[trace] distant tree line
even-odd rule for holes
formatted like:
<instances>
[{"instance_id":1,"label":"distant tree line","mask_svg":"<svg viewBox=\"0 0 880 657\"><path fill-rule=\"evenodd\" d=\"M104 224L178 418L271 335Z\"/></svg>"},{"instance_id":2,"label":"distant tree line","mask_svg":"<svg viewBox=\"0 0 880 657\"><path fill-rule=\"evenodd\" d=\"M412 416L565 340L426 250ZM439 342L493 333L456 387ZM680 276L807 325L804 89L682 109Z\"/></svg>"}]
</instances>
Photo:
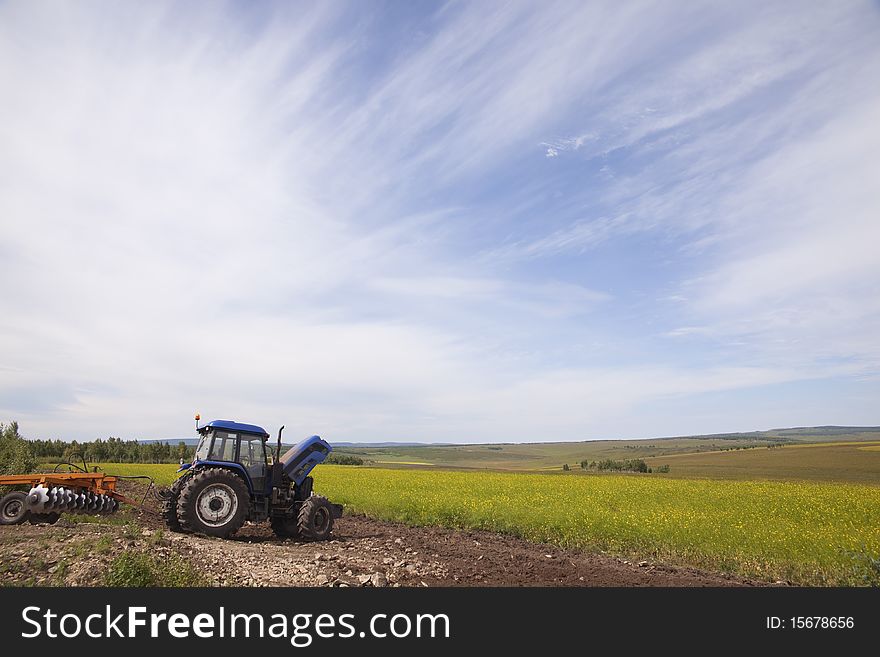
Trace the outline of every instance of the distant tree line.
<instances>
[{"instance_id":1,"label":"distant tree line","mask_svg":"<svg viewBox=\"0 0 880 657\"><path fill-rule=\"evenodd\" d=\"M646 474L650 470L645 461L641 459L625 459L621 460L605 459L598 461L589 461L585 460L581 461L581 468L585 470L642 472Z\"/></svg>"},{"instance_id":2,"label":"distant tree line","mask_svg":"<svg viewBox=\"0 0 880 657\"><path fill-rule=\"evenodd\" d=\"M582 470L629 472L650 473L654 472L661 473L669 473L669 465L662 465L655 468L650 468L643 459L626 459L620 460L606 459L597 461L595 460L589 461L585 459L580 462L580 466ZM563 469L568 470L570 469L566 463Z\"/></svg>"},{"instance_id":3,"label":"distant tree line","mask_svg":"<svg viewBox=\"0 0 880 657\"><path fill-rule=\"evenodd\" d=\"M111 436L106 440L98 439L87 442L33 439L28 441L35 456L42 460L52 458L61 461L72 460L76 461L85 458L86 462L151 463L165 463L178 462L181 458L188 462L193 458L195 448L187 446L182 440L175 446L167 442L147 442L141 443L136 440L122 440Z\"/></svg>"},{"instance_id":4,"label":"distant tree line","mask_svg":"<svg viewBox=\"0 0 880 657\"><path fill-rule=\"evenodd\" d=\"M364 465L364 460L360 457L344 454L336 454L332 453L323 461L327 464L342 465Z\"/></svg>"},{"instance_id":5,"label":"distant tree line","mask_svg":"<svg viewBox=\"0 0 880 657\"><path fill-rule=\"evenodd\" d=\"M165 463L178 462L182 457L186 462L193 458L195 448L187 446L182 440L176 446L166 442L147 442L141 443L136 440L123 440L113 437L82 442L75 441L69 442L59 440L25 439L20 435L17 421L6 424L0 423L0 473L12 474L33 471L38 461L55 460L59 462L68 460L94 462L153 463Z\"/></svg>"},{"instance_id":6,"label":"distant tree line","mask_svg":"<svg viewBox=\"0 0 880 657\"><path fill-rule=\"evenodd\" d=\"M730 447L723 447L718 451L735 451L742 450L755 449L761 447L765 447L769 449L779 448L787 446L785 442L775 442L770 444L764 445L752 444L754 445L746 445Z\"/></svg>"}]
</instances>

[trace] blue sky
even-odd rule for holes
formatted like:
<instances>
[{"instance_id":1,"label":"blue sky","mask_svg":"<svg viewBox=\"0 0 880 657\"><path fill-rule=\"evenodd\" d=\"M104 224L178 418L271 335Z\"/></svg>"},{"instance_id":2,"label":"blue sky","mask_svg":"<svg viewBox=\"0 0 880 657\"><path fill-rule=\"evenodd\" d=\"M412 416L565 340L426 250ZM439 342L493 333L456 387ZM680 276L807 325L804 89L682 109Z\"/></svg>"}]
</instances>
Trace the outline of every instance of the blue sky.
<instances>
[{"instance_id":1,"label":"blue sky","mask_svg":"<svg viewBox=\"0 0 880 657\"><path fill-rule=\"evenodd\" d=\"M1 2L0 12L0 420L18 420L25 435L36 437L174 437L189 434L193 411L347 441L540 441L659 436L823 424L880 425L880 8L876 3L456 2L187 3Z\"/></svg>"}]
</instances>

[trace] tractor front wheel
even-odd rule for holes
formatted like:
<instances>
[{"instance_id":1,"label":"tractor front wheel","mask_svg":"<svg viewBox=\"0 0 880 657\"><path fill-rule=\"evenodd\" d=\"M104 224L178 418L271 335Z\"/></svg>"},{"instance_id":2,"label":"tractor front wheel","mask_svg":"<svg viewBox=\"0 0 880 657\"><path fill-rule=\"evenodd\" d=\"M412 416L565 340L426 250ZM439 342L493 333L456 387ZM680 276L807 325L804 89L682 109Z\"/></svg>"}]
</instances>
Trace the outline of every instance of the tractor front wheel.
<instances>
[{"instance_id":1,"label":"tractor front wheel","mask_svg":"<svg viewBox=\"0 0 880 657\"><path fill-rule=\"evenodd\" d=\"M331 506L328 500L322 496L312 495L304 501L299 511L297 521L300 536L305 539L314 541L327 540L330 536L333 524L333 514Z\"/></svg>"},{"instance_id":2,"label":"tractor front wheel","mask_svg":"<svg viewBox=\"0 0 880 657\"><path fill-rule=\"evenodd\" d=\"M231 471L221 468L208 468L189 476L182 486L177 502L177 517L182 530L222 538L230 536L244 524L249 505L250 496L244 480Z\"/></svg>"},{"instance_id":3,"label":"tractor front wheel","mask_svg":"<svg viewBox=\"0 0 880 657\"><path fill-rule=\"evenodd\" d=\"M29 517L29 513L26 506L26 493L18 491L13 491L4 496L0 500L0 525L14 525L24 523Z\"/></svg>"}]
</instances>

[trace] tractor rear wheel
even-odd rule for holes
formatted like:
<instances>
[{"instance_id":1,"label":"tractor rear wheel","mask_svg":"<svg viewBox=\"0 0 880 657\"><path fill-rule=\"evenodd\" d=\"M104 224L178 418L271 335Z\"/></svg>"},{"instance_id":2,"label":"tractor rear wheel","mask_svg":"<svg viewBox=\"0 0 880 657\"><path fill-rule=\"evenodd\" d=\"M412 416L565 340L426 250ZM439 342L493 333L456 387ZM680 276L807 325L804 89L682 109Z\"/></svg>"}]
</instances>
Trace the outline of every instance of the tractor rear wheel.
<instances>
[{"instance_id":1,"label":"tractor rear wheel","mask_svg":"<svg viewBox=\"0 0 880 657\"><path fill-rule=\"evenodd\" d=\"M300 530L298 523L298 517L272 517L270 520L271 527L276 536L280 538L295 538L299 536Z\"/></svg>"},{"instance_id":2,"label":"tractor rear wheel","mask_svg":"<svg viewBox=\"0 0 880 657\"><path fill-rule=\"evenodd\" d=\"M180 533L184 532L177 515L178 499L183 485L186 481L186 477L182 477L175 480L169 490L169 496L164 499L162 506L162 517L168 529L174 532Z\"/></svg>"},{"instance_id":3,"label":"tractor rear wheel","mask_svg":"<svg viewBox=\"0 0 880 657\"><path fill-rule=\"evenodd\" d=\"M0 500L0 525L11 525L20 524L28 520L30 514L27 509L26 504L26 493L19 491L13 491L4 496Z\"/></svg>"},{"instance_id":4,"label":"tractor rear wheel","mask_svg":"<svg viewBox=\"0 0 880 657\"><path fill-rule=\"evenodd\" d=\"M242 478L225 468L207 468L188 477L182 486L177 503L177 517L182 530L222 538L230 536L244 524L250 502L249 492Z\"/></svg>"},{"instance_id":5,"label":"tractor rear wheel","mask_svg":"<svg viewBox=\"0 0 880 657\"><path fill-rule=\"evenodd\" d=\"M318 541L327 540L330 536L333 524L333 515L330 503L324 496L312 495L304 501L299 511L297 521L300 536L305 539Z\"/></svg>"}]
</instances>

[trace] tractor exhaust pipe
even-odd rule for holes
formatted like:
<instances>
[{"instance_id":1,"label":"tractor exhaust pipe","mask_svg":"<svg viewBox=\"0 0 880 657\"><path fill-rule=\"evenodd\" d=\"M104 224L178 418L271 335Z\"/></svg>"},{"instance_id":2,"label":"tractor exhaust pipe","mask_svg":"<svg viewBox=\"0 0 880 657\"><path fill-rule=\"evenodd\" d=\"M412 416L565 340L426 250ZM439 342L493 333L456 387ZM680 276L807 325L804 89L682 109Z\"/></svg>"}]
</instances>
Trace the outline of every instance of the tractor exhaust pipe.
<instances>
[{"instance_id":1,"label":"tractor exhaust pipe","mask_svg":"<svg viewBox=\"0 0 880 657\"><path fill-rule=\"evenodd\" d=\"M284 424L279 428L277 442L275 457L274 462L277 464L280 460L280 453L282 442L282 433L284 429Z\"/></svg>"}]
</instances>

